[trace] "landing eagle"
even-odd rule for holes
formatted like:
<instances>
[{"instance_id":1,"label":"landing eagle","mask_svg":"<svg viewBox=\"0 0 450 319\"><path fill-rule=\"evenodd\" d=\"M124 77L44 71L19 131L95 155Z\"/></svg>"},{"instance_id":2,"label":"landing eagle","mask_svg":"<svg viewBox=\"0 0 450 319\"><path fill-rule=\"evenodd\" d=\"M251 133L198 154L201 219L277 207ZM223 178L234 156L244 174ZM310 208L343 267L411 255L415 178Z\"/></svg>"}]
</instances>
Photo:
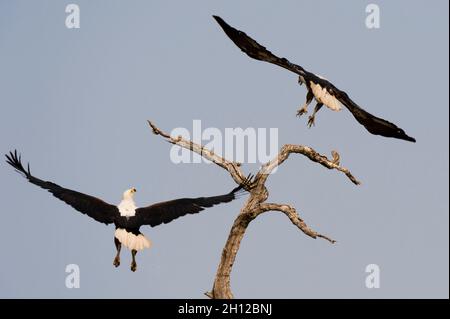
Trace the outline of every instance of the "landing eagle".
<instances>
[{"instance_id":1,"label":"landing eagle","mask_svg":"<svg viewBox=\"0 0 450 319\"><path fill-rule=\"evenodd\" d=\"M305 84L308 90L305 104L298 110L297 115L300 116L306 113L308 105L315 99L317 103L313 112L308 121L308 126L310 127L315 124L315 118L316 114L324 105L334 111L341 111L341 104L345 106L353 115L357 121L367 129L372 134L415 142L414 138L407 135L404 130L398 127L394 124L369 113L356 104L345 92L338 89L334 85L324 78L307 71L300 66L290 62L285 58L280 58L276 56L242 31L235 29L218 16L213 16L230 39L245 53L252 58L277 65L295 73L299 76L298 81L300 85Z\"/></svg>"},{"instance_id":2,"label":"landing eagle","mask_svg":"<svg viewBox=\"0 0 450 319\"><path fill-rule=\"evenodd\" d=\"M31 174L29 164L26 170L22 165L21 156L15 151L6 156L7 163L27 179L31 183L49 191L54 196L72 207L76 210L90 217L99 222L107 225L111 224L115 224L115 232L114 241L117 251L113 264L117 268L120 264L120 252L122 245L131 250L132 257L131 270L136 272L137 266L135 256L138 251L146 248L150 248L151 243L139 230L141 226L148 225L152 227L168 223L182 216L189 214L196 214L205 209L221 203L227 203L237 198L237 196L243 193L252 177L250 176L245 180L243 184L235 188L229 193L222 195L209 197L189 198L184 198L158 203L145 207L138 208L135 203L133 197L136 192L135 188L128 189L123 194L122 200L117 206L105 202L101 199L62 187L52 182L39 179Z\"/></svg>"}]
</instances>

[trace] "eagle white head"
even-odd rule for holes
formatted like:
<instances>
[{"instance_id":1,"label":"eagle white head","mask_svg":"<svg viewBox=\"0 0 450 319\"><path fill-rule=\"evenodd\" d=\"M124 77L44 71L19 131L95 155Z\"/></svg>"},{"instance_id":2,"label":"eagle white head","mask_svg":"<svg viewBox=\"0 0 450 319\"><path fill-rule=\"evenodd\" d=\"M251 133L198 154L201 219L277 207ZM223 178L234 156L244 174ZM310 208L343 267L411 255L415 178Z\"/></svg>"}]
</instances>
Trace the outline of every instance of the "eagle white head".
<instances>
[{"instance_id":1,"label":"eagle white head","mask_svg":"<svg viewBox=\"0 0 450 319\"><path fill-rule=\"evenodd\" d=\"M134 195L137 191L134 187L127 190L123 193L123 200L126 200L133 199Z\"/></svg>"},{"instance_id":2,"label":"eagle white head","mask_svg":"<svg viewBox=\"0 0 450 319\"><path fill-rule=\"evenodd\" d=\"M136 193L136 188L132 188L127 190L123 193L123 198L121 202L119 203L118 208L121 216L125 216L130 217L135 215L136 206L133 198L135 193Z\"/></svg>"}]
</instances>

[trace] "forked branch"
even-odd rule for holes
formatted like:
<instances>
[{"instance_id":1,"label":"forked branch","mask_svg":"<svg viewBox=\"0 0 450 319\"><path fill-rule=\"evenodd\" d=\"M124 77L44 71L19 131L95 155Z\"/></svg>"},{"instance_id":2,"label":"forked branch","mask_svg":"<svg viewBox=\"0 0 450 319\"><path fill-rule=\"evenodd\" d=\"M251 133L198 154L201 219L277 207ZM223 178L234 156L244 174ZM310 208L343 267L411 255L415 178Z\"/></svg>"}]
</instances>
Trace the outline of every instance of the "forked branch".
<instances>
[{"instance_id":1,"label":"forked branch","mask_svg":"<svg viewBox=\"0 0 450 319\"><path fill-rule=\"evenodd\" d=\"M230 277L233 265L240 246L240 243L244 236L247 228L251 221L263 213L270 211L277 211L286 215L294 225L298 227L303 233L314 239L321 238L331 243L336 243L334 240L311 229L298 214L294 207L284 204L266 203L269 193L265 185L268 178L279 166L289 158L290 154L302 154L311 160L329 169L333 169L345 174L350 181L356 185L361 184L351 173L348 169L340 166L340 155L335 151L331 152L333 157L330 161L326 156L320 154L310 147L298 145L284 145L277 156L269 162L263 165L252 182L248 183L245 175L242 171L240 164L232 161L227 160L201 145L185 139L180 136L173 137L162 131L155 125L152 122L148 121L153 133L162 137L170 143L189 150L198 154L204 158L227 170L235 182L240 185L245 184L249 195L247 200L234 222L225 245L223 249L221 259L216 274L212 291L205 293L209 298L226 299L233 298L230 283Z\"/></svg>"}]
</instances>

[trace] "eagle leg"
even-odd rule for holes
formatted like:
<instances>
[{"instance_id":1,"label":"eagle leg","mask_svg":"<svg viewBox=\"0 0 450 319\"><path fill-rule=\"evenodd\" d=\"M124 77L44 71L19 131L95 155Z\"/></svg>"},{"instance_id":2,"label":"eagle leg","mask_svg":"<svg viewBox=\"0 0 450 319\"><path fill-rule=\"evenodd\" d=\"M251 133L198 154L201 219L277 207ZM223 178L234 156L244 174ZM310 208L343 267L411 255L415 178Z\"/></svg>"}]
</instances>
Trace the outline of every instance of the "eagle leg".
<instances>
[{"instance_id":1,"label":"eagle leg","mask_svg":"<svg viewBox=\"0 0 450 319\"><path fill-rule=\"evenodd\" d=\"M308 123L308 127L311 128L313 126L315 126L315 117L316 113L320 110L323 105L323 103L319 103L321 102L317 103L314 109L313 113L309 118Z\"/></svg>"},{"instance_id":2,"label":"eagle leg","mask_svg":"<svg viewBox=\"0 0 450 319\"><path fill-rule=\"evenodd\" d=\"M306 97L306 101L304 105L297 111L297 116L299 117L306 113L307 113L307 108L312 101L314 96L311 90L308 89L308 92Z\"/></svg>"},{"instance_id":3,"label":"eagle leg","mask_svg":"<svg viewBox=\"0 0 450 319\"><path fill-rule=\"evenodd\" d=\"M121 245L120 241L116 238L114 238L115 245L117 250L117 253L114 259L113 264L116 268L117 267L120 265L120 257Z\"/></svg>"},{"instance_id":4,"label":"eagle leg","mask_svg":"<svg viewBox=\"0 0 450 319\"><path fill-rule=\"evenodd\" d=\"M135 272L137 268L137 264L135 258L135 256L137 252L137 250L132 250L132 256L131 271Z\"/></svg>"}]
</instances>

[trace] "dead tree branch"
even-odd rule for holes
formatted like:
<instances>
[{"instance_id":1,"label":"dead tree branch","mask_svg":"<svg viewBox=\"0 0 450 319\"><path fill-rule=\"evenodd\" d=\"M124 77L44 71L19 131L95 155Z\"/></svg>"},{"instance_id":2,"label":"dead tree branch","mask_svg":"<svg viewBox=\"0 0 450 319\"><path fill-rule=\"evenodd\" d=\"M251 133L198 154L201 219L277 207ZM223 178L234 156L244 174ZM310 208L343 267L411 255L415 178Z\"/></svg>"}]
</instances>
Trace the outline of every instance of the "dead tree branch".
<instances>
[{"instance_id":1,"label":"dead tree branch","mask_svg":"<svg viewBox=\"0 0 450 319\"><path fill-rule=\"evenodd\" d=\"M231 271L239 249L240 243L244 236L247 228L251 221L258 217L261 214L271 211L277 211L286 215L295 226L308 236L315 239L321 238L335 244L334 240L311 229L298 214L295 208L289 205L285 204L266 203L269 193L265 185L268 178L279 166L289 158L290 154L300 154L305 156L311 160L329 169L333 169L345 174L350 181L356 185L361 184L351 173L348 169L340 166L340 156L336 151L332 151L333 160L329 160L326 156L320 154L313 149L305 146L288 144L282 147L277 157L262 166L253 181L245 187L249 194L249 196L233 224L227 240L223 249L221 259L216 274L212 291L205 293L209 298L224 299L229 299L234 297L231 291L230 280ZM162 137L170 143L181 147L187 149L200 155L204 158L227 170L235 182L240 185L247 182L246 176L242 171L241 164L227 160L202 146L191 141L182 138L181 136L173 137L162 131L151 122L148 121L153 133Z\"/></svg>"},{"instance_id":2,"label":"dead tree branch","mask_svg":"<svg viewBox=\"0 0 450 319\"><path fill-rule=\"evenodd\" d=\"M299 228L302 232L311 237L315 239L318 238L322 238L334 244L336 241L314 231L303 221L296 211L295 208L289 205L284 205L272 203L265 203L260 205L260 213L271 211L278 211L283 213L290 219L293 224Z\"/></svg>"},{"instance_id":3,"label":"dead tree branch","mask_svg":"<svg viewBox=\"0 0 450 319\"><path fill-rule=\"evenodd\" d=\"M158 128L150 121L148 122L154 134L159 135L166 139L166 141L172 144L177 145L181 147L189 150L200 155L204 158L214 163L219 166L228 171L235 182L240 185L245 181L246 177L243 173L240 167L241 165L240 163L234 162L229 161L202 146L192 142L184 139L180 136L172 137Z\"/></svg>"}]
</instances>

